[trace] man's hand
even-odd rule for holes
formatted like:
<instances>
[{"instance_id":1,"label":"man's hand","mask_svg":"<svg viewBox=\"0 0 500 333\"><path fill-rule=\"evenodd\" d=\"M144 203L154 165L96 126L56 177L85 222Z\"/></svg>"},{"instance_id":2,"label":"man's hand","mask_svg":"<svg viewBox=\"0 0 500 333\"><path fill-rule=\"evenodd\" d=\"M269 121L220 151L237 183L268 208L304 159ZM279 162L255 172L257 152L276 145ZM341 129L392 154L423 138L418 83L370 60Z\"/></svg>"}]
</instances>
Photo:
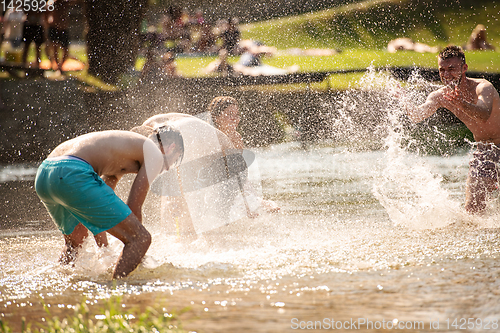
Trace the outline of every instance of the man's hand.
<instances>
[{"instance_id":1,"label":"man's hand","mask_svg":"<svg viewBox=\"0 0 500 333\"><path fill-rule=\"evenodd\" d=\"M491 115L492 107L492 103L491 94L488 93L488 86L484 89L479 89L477 100L475 101L473 97L469 95L465 95L463 90L458 88L458 86L448 86L444 88L443 87L440 99L441 106L451 111L456 115L462 114L474 120L487 121Z\"/></svg>"},{"instance_id":2,"label":"man's hand","mask_svg":"<svg viewBox=\"0 0 500 333\"><path fill-rule=\"evenodd\" d=\"M443 88L442 100L443 106L446 107L446 105L460 107L462 102L463 104L466 100L461 90L456 86L447 86Z\"/></svg>"}]
</instances>

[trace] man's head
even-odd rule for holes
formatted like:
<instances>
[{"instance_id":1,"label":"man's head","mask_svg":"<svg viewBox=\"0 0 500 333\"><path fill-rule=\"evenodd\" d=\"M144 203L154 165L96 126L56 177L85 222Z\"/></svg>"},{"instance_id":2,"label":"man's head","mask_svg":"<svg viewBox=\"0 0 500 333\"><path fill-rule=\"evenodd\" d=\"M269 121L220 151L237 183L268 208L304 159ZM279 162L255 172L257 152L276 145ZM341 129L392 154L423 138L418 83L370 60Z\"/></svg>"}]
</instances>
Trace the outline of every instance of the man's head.
<instances>
[{"instance_id":1,"label":"man's head","mask_svg":"<svg viewBox=\"0 0 500 333\"><path fill-rule=\"evenodd\" d=\"M184 154L184 145L183 138L179 130L170 125L162 125L155 128L151 138L159 147L161 151L164 156L165 162L165 167L168 169L174 167L178 167L182 161Z\"/></svg>"},{"instance_id":2,"label":"man's head","mask_svg":"<svg viewBox=\"0 0 500 333\"><path fill-rule=\"evenodd\" d=\"M213 99L208 107L208 111L212 118L213 123L218 129L224 121L229 121L236 122L236 127L239 122L239 114L238 103L236 99L232 97L228 96L218 96ZM232 119L236 117L238 119Z\"/></svg>"},{"instance_id":3,"label":"man's head","mask_svg":"<svg viewBox=\"0 0 500 333\"><path fill-rule=\"evenodd\" d=\"M131 131L142 135L152 140L157 146L163 154L165 167L167 169L178 166L182 161L184 154L184 143L183 138L179 130L170 125L163 125L155 128L148 126L141 125L131 129Z\"/></svg>"},{"instance_id":4,"label":"man's head","mask_svg":"<svg viewBox=\"0 0 500 333\"><path fill-rule=\"evenodd\" d=\"M442 82L447 85L454 86L458 86L462 81L468 68L465 58L465 54L461 48L457 46L447 46L439 53L438 58L438 64L440 77Z\"/></svg>"}]
</instances>

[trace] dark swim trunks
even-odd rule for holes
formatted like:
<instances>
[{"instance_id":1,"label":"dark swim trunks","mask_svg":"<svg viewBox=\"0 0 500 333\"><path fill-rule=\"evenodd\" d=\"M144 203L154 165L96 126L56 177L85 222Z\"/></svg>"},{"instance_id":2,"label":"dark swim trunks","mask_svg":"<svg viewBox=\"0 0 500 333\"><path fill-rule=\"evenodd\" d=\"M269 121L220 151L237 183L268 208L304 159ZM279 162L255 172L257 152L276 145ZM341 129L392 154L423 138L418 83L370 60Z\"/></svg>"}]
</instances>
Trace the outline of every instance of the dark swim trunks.
<instances>
[{"instance_id":1,"label":"dark swim trunks","mask_svg":"<svg viewBox=\"0 0 500 333\"><path fill-rule=\"evenodd\" d=\"M469 176L472 178L487 178L498 182L498 176L500 157L500 147L492 143L481 143L481 142L477 144L477 147L469 164Z\"/></svg>"}]
</instances>

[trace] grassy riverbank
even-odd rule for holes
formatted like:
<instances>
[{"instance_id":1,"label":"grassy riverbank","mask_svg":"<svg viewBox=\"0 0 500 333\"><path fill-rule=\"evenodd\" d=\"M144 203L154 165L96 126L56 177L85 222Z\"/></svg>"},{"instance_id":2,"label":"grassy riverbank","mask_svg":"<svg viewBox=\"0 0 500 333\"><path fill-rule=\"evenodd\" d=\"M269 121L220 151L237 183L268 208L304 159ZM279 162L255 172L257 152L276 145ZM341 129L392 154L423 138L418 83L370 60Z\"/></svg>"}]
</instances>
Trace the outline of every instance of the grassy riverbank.
<instances>
[{"instance_id":1,"label":"grassy riverbank","mask_svg":"<svg viewBox=\"0 0 500 333\"><path fill-rule=\"evenodd\" d=\"M49 306L44 305L47 316L42 323L28 322L24 316L21 320L21 325L10 326L8 322L0 319L0 333L7 333L19 331L23 333L49 333L53 332L66 333L94 333L149 332L182 333L186 331L181 328L176 313L168 312L166 308L159 306L156 308L149 306L144 309L130 309L123 304L121 297L114 296L98 305L88 305L93 302L83 301L79 304L72 306L68 306L68 309L73 308L74 312L68 311L68 315L62 317L52 315Z\"/></svg>"},{"instance_id":2,"label":"grassy riverbank","mask_svg":"<svg viewBox=\"0 0 500 333\"><path fill-rule=\"evenodd\" d=\"M272 57L264 59L264 63L282 68L297 64L302 72L329 71L356 69L365 69L371 66L377 67L394 66L406 67L413 66L436 68L436 53L420 53L409 51L390 53L386 51L387 43L394 38L409 37L415 41L433 46L442 47L448 44L464 45L475 26L480 23L486 25L488 41L495 46L497 51L486 51L466 52L470 71L500 73L500 14L499 5L489 0L444 0L437 3L430 0L365 0L311 13L241 25L242 38L257 40L278 49L278 53ZM176 60L178 71L182 76L191 77L203 76L200 71L216 57L180 55ZM355 84L361 74L345 75L331 75L328 82L313 85L312 89L344 89ZM301 56L289 54L286 50L291 48L326 48L340 50L338 54L330 56ZM91 78L84 72L70 74L93 86L100 86L97 80ZM85 48L76 48L72 55L86 63ZM139 57L136 64L136 70L140 71L145 61L144 57ZM238 57L233 57L229 60L232 64L237 61ZM295 85L300 90L302 85Z\"/></svg>"},{"instance_id":3,"label":"grassy riverbank","mask_svg":"<svg viewBox=\"0 0 500 333\"><path fill-rule=\"evenodd\" d=\"M404 67L413 66L436 68L436 53L420 53L409 51L394 53L387 52L386 48L389 41L395 38L408 37L418 42L441 48L449 44L464 45L475 26L480 23L486 25L488 41L496 47L497 52L500 48L500 13L497 3L485 0L461 0L457 1L445 0L438 3L427 0L366 0L316 12L242 25L242 38L257 40L281 50L275 57L264 59L265 63L282 68L297 64L302 72L333 71L345 69L364 69L370 67L400 66ZM500 53L492 51L467 52L467 60L471 71L500 73ZM177 61L179 72L187 76L198 76L201 69L215 58L178 57ZM325 48L341 50L339 54L328 56L298 56L288 54L284 51L291 48ZM330 77L330 87L342 88L359 75ZM233 57L232 62L238 60Z\"/></svg>"},{"instance_id":4,"label":"grassy riverbank","mask_svg":"<svg viewBox=\"0 0 500 333\"><path fill-rule=\"evenodd\" d=\"M299 56L280 53L270 58L265 58L264 63L281 68L285 68L295 64L299 65L302 72L333 71L355 69L365 69L371 66L376 67L409 67L413 66L429 68L437 68L437 53L419 53L411 51L407 51L396 53L390 53L384 50L366 49L349 49L335 55L327 56ZM500 73L500 52L486 51L475 51L466 53L470 71ZM216 58L212 57L181 57L176 60L179 72L184 76L194 77L199 76L202 68ZM329 87L333 89L344 89L354 83L363 74L338 74L329 76ZM319 84L313 84L312 89L323 89L327 88L327 82ZM230 62L234 62L238 59L234 57Z\"/></svg>"},{"instance_id":5,"label":"grassy riverbank","mask_svg":"<svg viewBox=\"0 0 500 333\"><path fill-rule=\"evenodd\" d=\"M320 11L301 15L248 24L241 27L243 37L258 40L281 49L285 49L293 47L310 48L316 47L342 49L385 49L389 41L395 38L404 37L412 38L414 41L440 47L450 44L465 45L472 31L477 24L482 24L486 26L488 39L498 50L500 46L500 26L498 22L500 16L498 4L493 1L485 0L443 0L438 2L430 0L365 0Z\"/></svg>"}]
</instances>

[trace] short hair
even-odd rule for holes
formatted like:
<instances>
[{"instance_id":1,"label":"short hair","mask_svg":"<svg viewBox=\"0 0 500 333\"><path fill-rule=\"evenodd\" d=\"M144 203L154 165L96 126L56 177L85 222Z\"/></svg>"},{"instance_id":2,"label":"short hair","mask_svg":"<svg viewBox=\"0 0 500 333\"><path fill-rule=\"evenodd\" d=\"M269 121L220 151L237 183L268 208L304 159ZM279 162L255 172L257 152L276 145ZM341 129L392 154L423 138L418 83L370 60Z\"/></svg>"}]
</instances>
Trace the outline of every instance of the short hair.
<instances>
[{"instance_id":1,"label":"short hair","mask_svg":"<svg viewBox=\"0 0 500 333\"><path fill-rule=\"evenodd\" d=\"M466 63L465 55L461 47L453 45L449 45L442 50L441 51L438 56L440 59L444 60L453 58L457 58L461 59L463 63Z\"/></svg>"},{"instance_id":2,"label":"short hair","mask_svg":"<svg viewBox=\"0 0 500 333\"><path fill-rule=\"evenodd\" d=\"M178 129L171 125L164 124L166 125L160 125L154 128L150 126L144 125L133 127L130 131L137 133L149 138L154 142L161 147L161 145L169 145L174 142L176 150L180 152L180 159L182 160L184 153L184 143L182 135Z\"/></svg>"},{"instance_id":3,"label":"short hair","mask_svg":"<svg viewBox=\"0 0 500 333\"><path fill-rule=\"evenodd\" d=\"M184 154L184 143L182 135L178 129L171 125L165 124L154 128L154 136L159 145L169 145L173 143L175 144L176 149L180 154L179 161L182 161Z\"/></svg>"},{"instance_id":4,"label":"short hair","mask_svg":"<svg viewBox=\"0 0 500 333\"><path fill-rule=\"evenodd\" d=\"M227 108L232 105L238 106L238 103L236 99L232 97L228 96L219 96L214 98L211 102L208 107L208 111L211 115L213 123L216 124L216 118L221 115L223 111Z\"/></svg>"}]
</instances>

